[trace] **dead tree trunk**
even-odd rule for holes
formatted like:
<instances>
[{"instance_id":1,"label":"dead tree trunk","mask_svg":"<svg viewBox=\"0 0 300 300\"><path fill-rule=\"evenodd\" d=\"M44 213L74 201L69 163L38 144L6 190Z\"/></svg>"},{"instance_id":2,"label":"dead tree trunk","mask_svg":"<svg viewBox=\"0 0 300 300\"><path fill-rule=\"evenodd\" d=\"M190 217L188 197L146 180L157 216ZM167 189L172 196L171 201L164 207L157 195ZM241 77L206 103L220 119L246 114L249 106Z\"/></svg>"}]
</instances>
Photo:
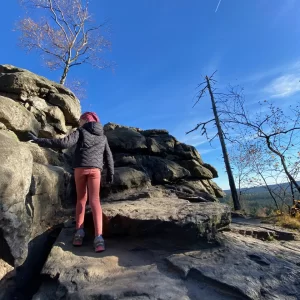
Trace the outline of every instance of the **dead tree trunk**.
<instances>
[{"instance_id":1,"label":"dead tree trunk","mask_svg":"<svg viewBox=\"0 0 300 300\"><path fill-rule=\"evenodd\" d=\"M216 106L215 101L214 95L211 88L210 82L210 78L207 76L205 77L207 84L207 88L208 88L212 104L213 114L214 112L214 117L218 132L218 134L221 145L225 166L228 177L231 193L235 211L236 210L240 210L242 208L241 207L237 192L234 179L230 165L228 154L226 146L222 129L220 123L219 117Z\"/></svg>"}]
</instances>

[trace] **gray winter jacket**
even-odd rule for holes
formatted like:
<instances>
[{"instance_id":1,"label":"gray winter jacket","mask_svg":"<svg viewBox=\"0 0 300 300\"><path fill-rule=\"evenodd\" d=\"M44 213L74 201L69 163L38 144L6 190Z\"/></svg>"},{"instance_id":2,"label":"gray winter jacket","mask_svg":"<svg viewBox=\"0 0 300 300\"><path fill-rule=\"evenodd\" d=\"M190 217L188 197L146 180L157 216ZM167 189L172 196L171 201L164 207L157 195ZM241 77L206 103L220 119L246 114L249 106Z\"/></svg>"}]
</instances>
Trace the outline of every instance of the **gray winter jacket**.
<instances>
[{"instance_id":1,"label":"gray winter jacket","mask_svg":"<svg viewBox=\"0 0 300 300\"><path fill-rule=\"evenodd\" d=\"M73 160L73 167L76 168L84 167L89 168L99 168L101 171L103 168L103 164L106 163L108 171L108 176L114 174L114 166L113 157L108 143L107 138L104 134L103 128L101 124L97 122L88 122L69 135L64 138L60 139L48 139L40 138L34 141L42 147L65 149L73 146L76 144L75 154Z\"/></svg>"}]
</instances>

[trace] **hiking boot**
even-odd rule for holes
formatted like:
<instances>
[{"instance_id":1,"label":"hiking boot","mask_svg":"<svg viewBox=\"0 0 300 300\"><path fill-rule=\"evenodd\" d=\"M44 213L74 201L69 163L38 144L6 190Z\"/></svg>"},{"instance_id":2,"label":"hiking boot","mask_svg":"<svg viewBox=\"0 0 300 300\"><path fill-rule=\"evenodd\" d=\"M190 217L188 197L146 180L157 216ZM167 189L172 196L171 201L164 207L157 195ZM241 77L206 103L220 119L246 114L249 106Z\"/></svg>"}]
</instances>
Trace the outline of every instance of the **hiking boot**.
<instances>
[{"instance_id":1,"label":"hiking boot","mask_svg":"<svg viewBox=\"0 0 300 300\"><path fill-rule=\"evenodd\" d=\"M73 246L82 246L84 235L85 237L85 233L83 229L78 229L75 234L73 238Z\"/></svg>"},{"instance_id":2,"label":"hiking boot","mask_svg":"<svg viewBox=\"0 0 300 300\"><path fill-rule=\"evenodd\" d=\"M103 238L100 234L99 236L95 237L94 242L94 246L95 252L98 252L96 253L100 252L105 251L105 243Z\"/></svg>"}]
</instances>

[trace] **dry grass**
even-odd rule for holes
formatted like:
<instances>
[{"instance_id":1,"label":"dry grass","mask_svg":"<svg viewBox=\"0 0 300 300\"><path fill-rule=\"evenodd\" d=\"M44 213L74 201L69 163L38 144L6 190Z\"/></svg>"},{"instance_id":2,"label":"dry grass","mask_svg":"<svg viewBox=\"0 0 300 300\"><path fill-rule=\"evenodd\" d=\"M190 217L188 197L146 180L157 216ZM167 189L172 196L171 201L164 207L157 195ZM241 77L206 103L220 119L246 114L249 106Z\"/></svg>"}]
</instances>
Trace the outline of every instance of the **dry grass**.
<instances>
[{"instance_id":1,"label":"dry grass","mask_svg":"<svg viewBox=\"0 0 300 300\"><path fill-rule=\"evenodd\" d=\"M287 214L283 214L275 217L275 224L282 227L292 229L300 230L300 217L299 213L296 217L291 217L291 216Z\"/></svg>"}]
</instances>

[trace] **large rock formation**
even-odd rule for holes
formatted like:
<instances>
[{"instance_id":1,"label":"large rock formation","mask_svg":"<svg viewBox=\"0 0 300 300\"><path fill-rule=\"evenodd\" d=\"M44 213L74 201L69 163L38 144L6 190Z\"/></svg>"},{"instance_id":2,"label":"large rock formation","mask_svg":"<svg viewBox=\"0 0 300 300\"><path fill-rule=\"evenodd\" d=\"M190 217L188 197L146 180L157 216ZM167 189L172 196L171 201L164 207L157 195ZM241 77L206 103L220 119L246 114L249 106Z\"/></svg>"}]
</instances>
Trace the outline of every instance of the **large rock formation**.
<instances>
[{"instance_id":1,"label":"large rock formation","mask_svg":"<svg viewBox=\"0 0 300 300\"><path fill-rule=\"evenodd\" d=\"M1 230L11 250L12 255L15 259L17 264L22 263L27 254L27 243L29 242L30 218L26 211L27 199L27 195L29 191L31 180L33 164L32 156L29 150L21 146L21 143L11 138L0 130L0 150L1 168L0 185L1 213L0 218Z\"/></svg>"},{"instance_id":2,"label":"large rock formation","mask_svg":"<svg viewBox=\"0 0 300 300\"><path fill-rule=\"evenodd\" d=\"M103 254L95 254L92 248L93 234L93 223L89 206L85 224L87 234L84 247L74 249L71 244L74 226L75 191L71 165L72 149L61 151L43 149L27 141L27 133L31 131L42 137L62 137L77 127L80 114L79 100L66 88L28 71L11 66L5 65L0 68L0 299L33 299L37 300L76 299L126 299L130 300L159 299L206 299L210 300L249 299L300 299L299 242L269 242L275 238L295 239L292 233L283 233L277 229L264 229L242 224L233 226L231 232L218 233L228 228L231 220L230 208L216 201L225 194L212 180L219 175L212 165L204 162L195 148L179 142L165 130L143 130L110 123L104 127L115 159L115 180L112 186L106 186L104 169L101 194L104 214L104 232L108 250Z\"/></svg>"},{"instance_id":3,"label":"large rock formation","mask_svg":"<svg viewBox=\"0 0 300 300\"><path fill-rule=\"evenodd\" d=\"M52 150L40 148L36 145L27 142L27 134L31 131L42 137L60 137L72 130L77 125L80 114L80 105L78 99L66 88L28 71L7 65L0 66L0 154L2 163L0 169L0 183L1 187L0 202L0 222L1 238L5 240L10 250L13 261L9 262L16 267L22 264L27 256L29 242L55 223L54 218L64 202L69 198L72 175L70 167L62 154Z\"/></svg>"},{"instance_id":4,"label":"large rock formation","mask_svg":"<svg viewBox=\"0 0 300 300\"><path fill-rule=\"evenodd\" d=\"M188 201L175 198L164 198L139 199L139 201L122 201L103 203L103 208L106 216L111 219L108 224L108 228L105 228L105 235L115 234L140 236L160 233L165 230L177 233L182 232L193 237L204 237L210 240L214 239L216 234L219 229L227 228L230 221L230 210L228 206L213 202L207 203L191 203Z\"/></svg>"},{"instance_id":5,"label":"large rock formation","mask_svg":"<svg viewBox=\"0 0 300 300\"><path fill-rule=\"evenodd\" d=\"M217 171L210 164L205 164L197 151L194 147L181 143L172 136L165 130L142 130L137 128L121 126L116 124L108 123L104 128L114 155L116 176L115 181L112 187L109 191L103 189L103 196L109 200L119 199L119 195L113 195L116 191L120 196L120 191L130 189L130 195L144 188L144 191L152 185L159 186L163 191L167 193L171 191L179 197L203 201L211 201L215 198L223 197L224 193L211 179L218 176Z\"/></svg>"},{"instance_id":6,"label":"large rock formation","mask_svg":"<svg viewBox=\"0 0 300 300\"><path fill-rule=\"evenodd\" d=\"M111 190L103 190L103 197L108 196L109 192L117 193L121 191L130 189L132 194L135 188L139 189L153 185L162 185L174 191L178 196L206 198L210 201L213 197L223 197L224 193L211 179L218 176L216 170L210 165L203 162L198 152L194 147L183 144L178 141L165 130L144 130L112 124L107 124L104 128L114 155L116 171L115 181ZM36 133L39 137L61 137L68 133L77 126L80 113L79 101L69 90L62 86L30 72L13 66L3 65L0 69L0 120L8 130L13 131L20 140L26 140L27 132L31 131ZM33 146L28 146L38 163L60 166L64 165L64 157L58 158L56 151L51 153L47 150L41 150ZM49 155L57 157L53 161L48 161ZM114 195L109 199L118 199L122 196ZM66 156L73 153L71 151L66 151Z\"/></svg>"},{"instance_id":7,"label":"large rock formation","mask_svg":"<svg viewBox=\"0 0 300 300\"><path fill-rule=\"evenodd\" d=\"M72 149L61 151L41 148L27 141L28 132L33 132L40 137L53 138L63 137L77 127L81 111L79 100L65 87L23 69L8 65L1 65L0 71L0 154L2 163L0 169L0 242L6 245L6 254L0 253L0 259L12 267L17 267L22 265L33 246L32 242L45 231L61 222L62 208L75 207L75 191L71 163ZM208 202L217 201L217 197L222 197L223 192L211 179L217 176L217 171L210 165L204 163L195 148L181 143L164 130L143 130L109 123L105 127L105 132L114 155L116 171L114 184L108 187L103 179L102 199L111 202L115 200L142 200L138 205L132 204L124 205L115 201L107 211L108 217L116 222L115 214L122 209L121 220L131 220L126 226L139 217L133 214L129 207L137 206L141 216L147 214L153 208L158 209L149 219L161 222L168 219L175 224L182 222L186 225L193 225L202 236L210 236L216 228L229 225L230 220L229 211L216 202L213 208L205 205L201 207L201 217L197 211L199 207L186 201L179 200L178 197L194 201ZM172 207L178 205L181 211L176 217L171 214ZM164 214L159 211L159 207L163 208ZM160 207L158 199L162 199Z\"/></svg>"}]
</instances>

